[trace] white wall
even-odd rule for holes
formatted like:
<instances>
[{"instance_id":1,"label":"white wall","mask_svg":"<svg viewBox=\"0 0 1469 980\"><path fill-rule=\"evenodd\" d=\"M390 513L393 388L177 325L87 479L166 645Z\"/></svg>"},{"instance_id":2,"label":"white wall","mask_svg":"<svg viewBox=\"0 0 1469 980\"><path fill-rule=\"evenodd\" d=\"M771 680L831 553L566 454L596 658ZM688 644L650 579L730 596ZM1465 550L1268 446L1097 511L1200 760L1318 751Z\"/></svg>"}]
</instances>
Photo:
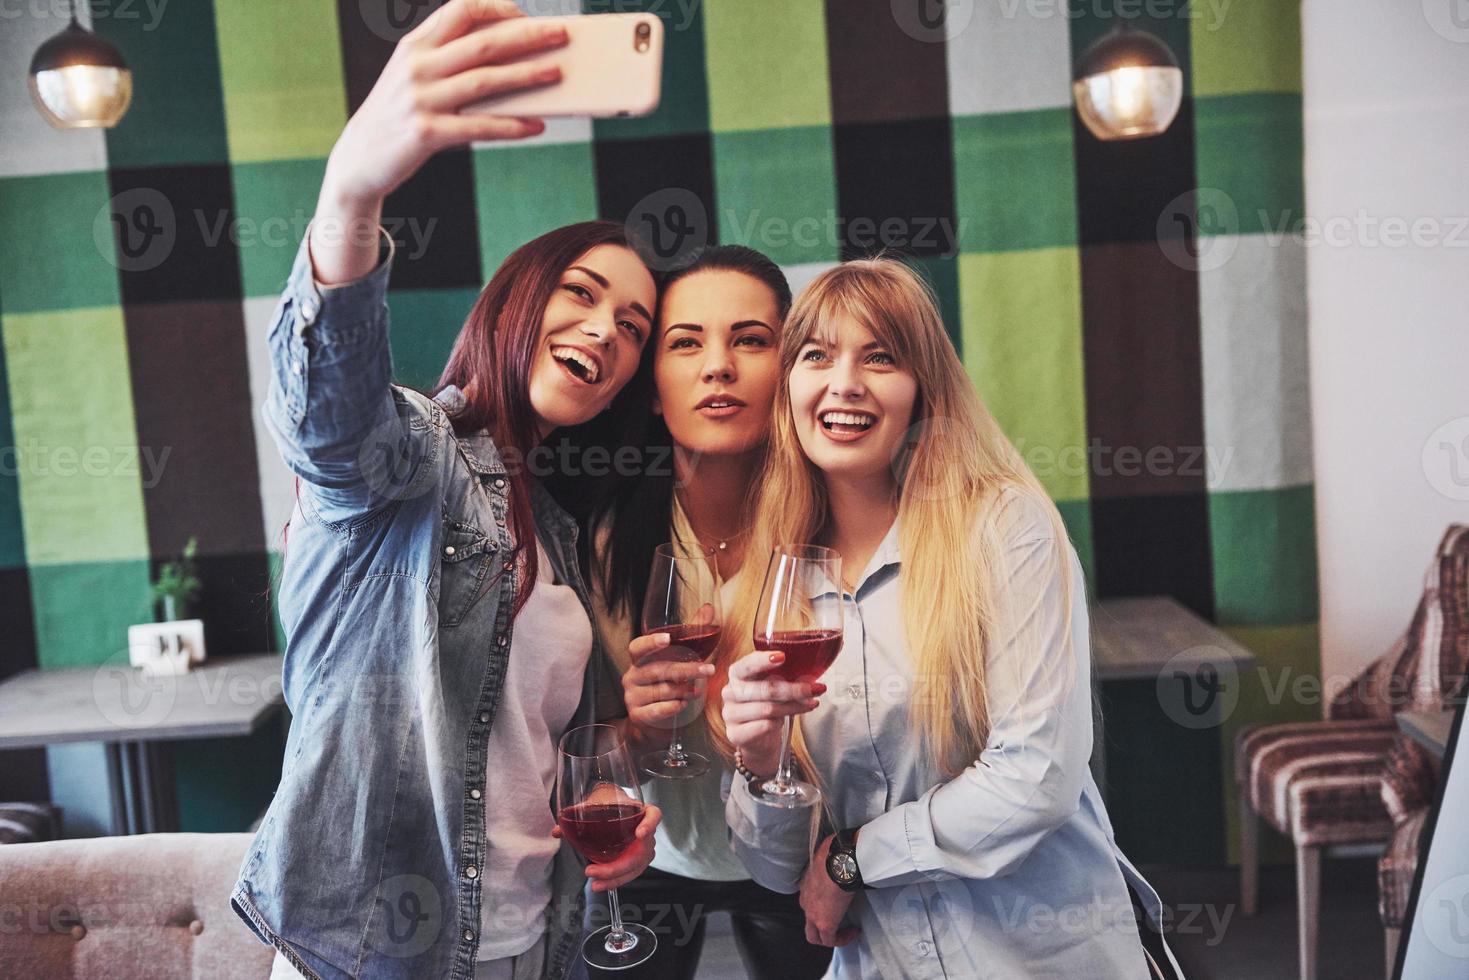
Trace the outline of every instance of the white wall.
<instances>
[{"instance_id":1,"label":"white wall","mask_svg":"<svg viewBox=\"0 0 1469 980\"><path fill-rule=\"evenodd\" d=\"M1307 248L1308 308L1324 674L1329 680L1351 674L1394 642L1411 617L1432 552L1448 522L1469 520L1469 0L1302 0L1306 204L1308 221L1322 223L1323 240ZM1417 226L1419 243L1397 243L1381 224L1387 218Z\"/></svg>"}]
</instances>

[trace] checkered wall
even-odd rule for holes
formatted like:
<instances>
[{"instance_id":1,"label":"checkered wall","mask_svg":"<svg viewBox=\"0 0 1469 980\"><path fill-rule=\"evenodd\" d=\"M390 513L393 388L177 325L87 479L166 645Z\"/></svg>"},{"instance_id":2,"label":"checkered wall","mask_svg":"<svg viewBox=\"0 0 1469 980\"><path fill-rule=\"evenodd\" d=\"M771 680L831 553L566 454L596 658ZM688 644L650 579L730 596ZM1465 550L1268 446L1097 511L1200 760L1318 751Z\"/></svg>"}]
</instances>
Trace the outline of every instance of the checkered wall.
<instances>
[{"instance_id":1,"label":"checkered wall","mask_svg":"<svg viewBox=\"0 0 1469 980\"><path fill-rule=\"evenodd\" d=\"M1165 136L1129 143L1098 143L1070 107L1070 64L1115 18L1111 0L960 0L942 7L911 0L643 0L668 26L663 106L645 120L553 121L538 139L441 153L385 205L400 245L389 292L397 373L407 383L431 384L477 291L511 248L551 226L596 217L663 222L658 231L750 245L771 254L799 285L830 264L888 244L912 256L933 283L952 335L977 386L1059 504L1100 596L1168 593L1234 632L1271 664L1315 672L1318 661L1302 246L1276 231L1303 210L1298 3L1281 0L1123 4L1121 14L1168 41L1188 79L1182 112ZM120 45L135 73L135 101L125 121L109 132L51 132L31 108L22 71L35 47L64 22L33 5L0 29L0 233L0 446L0 611L9 627L0 670L94 664L118 653L128 624L149 618L149 569L198 534L213 653L275 648L267 592L293 487L258 419L267 376L263 333L307 219L333 142L405 29L431 5L391 0L223 0L162 6L117 0L91 4L93 27ZM1247 689L1236 719L1288 716ZM532 0L533 13L569 12L555 0ZM587 10L632 8L589 0Z\"/></svg>"}]
</instances>

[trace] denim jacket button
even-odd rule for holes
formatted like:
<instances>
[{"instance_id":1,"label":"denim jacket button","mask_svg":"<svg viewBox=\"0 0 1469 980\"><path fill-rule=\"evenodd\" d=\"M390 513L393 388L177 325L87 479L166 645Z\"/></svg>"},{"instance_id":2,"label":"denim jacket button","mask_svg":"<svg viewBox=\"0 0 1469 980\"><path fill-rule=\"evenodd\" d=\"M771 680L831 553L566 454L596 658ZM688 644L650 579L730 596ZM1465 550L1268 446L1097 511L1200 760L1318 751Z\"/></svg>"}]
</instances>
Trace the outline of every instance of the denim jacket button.
<instances>
[{"instance_id":1,"label":"denim jacket button","mask_svg":"<svg viewBox=\"0 0 1469 980\"><path fill-rule=\"evenodd\" d=\"M467 867L465 873L467 877L472 879L477 877L477 868L471 865Z\"/></svg>"},{"instance_id":2,"label":"denim jacket button","mask_svg":"<svg viewBox=\"0 0 1469 980\"><path fill-rule=\"evenodd\" d=\"M513 562L508 561L503 564L503 570L508 572L512 570L513 566Z\"/></svg>"},{"instance_id":3,"label":"denim jacket button","mask_svg":"<svg viewBox=\"0 0 1469 980\"><path fill-rule=\"evenodd\" d=\"M479 716L479 721L483 723L488 723L490 719L490 716L488 712L481 712Z\"/></svg>"},{"instance_id":4,"label":"denim jacket button","mask_svg":"<svg viewBox=\"0 0 1469 980\"><path fill-rule=\"evenodd\" d=\"M498 478L493 481L493 485L495 489L504 489L506 485L506 481L502 478Z\"/></svg>"},{"instance_id":5,"label":"denim jacket button","mask_svg":"<svg viewBox=\"0 0 1469 980\"><path fill-rule=\"evenodd\" d=\"M315 297L309 294L302 299L300 308L300 312L304 320L309 323L315 320L320 311L319 304Z\"/></svg>"},{"instance_id":6,"label":"denim jacket button","mask_svg":"<svg viewBox=\"0 0 1469 980\"><path fill-rule=\"evenodd\" d=\"M444 554L451 557L455 554L456 550L454 546L450 545L444 547Z\"/></svg>"},{"instance_id":7,"label":"denim jacket button","mask_svg":"<svg viewBox=\"0 0 1469 980\"><path fill-rule=\"evenodd\" d=\"M302 375L304 370L303 365L299 359L291 361L291 368L294 374L298 376Z\"/></svg>"},{"instance_id":8,"label":"denim jacket button","mask_svg":"<svg viewBox=\"0 0 1469 980\"><path fill-rule=\"evenodd\" d=\"M508 638L503 634L499 636L497 641L499 646L503 648L508 644Z\"/></svg>"},{"instance_id":9,"label":"denim jacket button","mask_svg":"<svg viewBox=\"0 0 1469 980\"><path fill-rule=\"evenodd\" d=\"M481 791L478 789L471 789L470 794L471 798L478 801L481 797Z\"/></svg>"},{"instance_id":10,"label":"denim jacket button","mask_svg":"<svg viewBox=\"0 0 1469 980\"><path fill-rule=\"evenodd\" d=\"M463 938L467 941L472 941L474 938L474 934L472 930L466 929L463 934Z\"/></svg>"}]
</instances>

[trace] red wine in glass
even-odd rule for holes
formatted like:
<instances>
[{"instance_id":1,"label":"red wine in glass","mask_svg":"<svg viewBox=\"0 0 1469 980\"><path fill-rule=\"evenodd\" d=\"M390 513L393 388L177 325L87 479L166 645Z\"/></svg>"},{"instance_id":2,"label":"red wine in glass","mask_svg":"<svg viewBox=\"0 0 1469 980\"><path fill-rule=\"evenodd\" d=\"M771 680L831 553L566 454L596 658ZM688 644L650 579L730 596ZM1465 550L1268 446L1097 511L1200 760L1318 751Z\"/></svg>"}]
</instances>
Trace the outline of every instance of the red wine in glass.
<instances>
[{"instance_id":1,"label":"red wine in glass","mask_svg":"<svg viewBox=\"0 0 1469 980\"><path fill-rule=\"evenodd\" d=\"M669 645L646 656L642 662L646 663L667 662L702 662L708 660L715 652L721 633L721 628L716 625L694 624L679 624L659 628L653 632L667 633L671 636Z\"/></svg>"},{"instance_id":2,"label":"red wine in glass","mask_svg":"<svg viewBox=\"0 0 1469 980\"><path fill-rule=\"evenodd\" d=\"M644 603L642 620L643 634L670 633L670 644L646 656L640 663L674 662L697 663L711 659L718 644L722 619L720 588L714 549L671 541L656 548ZM665 779L689 779L705 774L711 766L706 756L683 749L680 728L681 717L690 705L685 705L669 721L672 731L668 748L644 753L638 761L646 773Z\"/></svg>"},{"instance_id":3,"label":"red wine in glass","mask_svg":"<svg viewBox=\"0 0 1469 980\"><path fill-rule=\"evenodd\" d=\"M636 768L618 729L609 725L588 725L566 731L559 744L556 812L562 836L581 854L593 863L607 863L622 857L636 842L635 833L645 809ZM582 954L588 965L607 970L623 970L648 961L658 946L651 930L637 923L623 924L617 890L608 889L612 925L592 931L582 945Z\"/></svg>"},{"instance_id":4,"label":"red wine in glass","mask_svg":"<svg viewBox=\"0 0 1469 980\"><path fill-rule=\"evenodd\" d=\"M635 842L635 832L644 815L644 806L639 803L588 803L574 804L561 812L559 822L563 836L571 843L574 848L592 863L610 863L622 856Z\"/></svg>"},{"instance_id":5,"label":"red wine in glass","mask_svg":"<svg viewBox=\"0 0 1469 980\"><path fill-rule=\"evenodd\" d=\"M810 682L820 677L832 665L841 649L843 635L841 629L822 629L794 630L777 631L755 639L755 649L763 651L779 651L785 654L784 663L775 668L775 672L789 682Z\"/></svg>"},{"instance_id":6,"label":"red wine in glass","mask_svg":"<svg viewBox=\"0 0 1469 980\"><path fill-rule=\"evenodd\" d=\"M786 681L804 683L814 681L832 665L842 647L844 610L840 555L832 549L805 545L785 545L774 548L767 569L754 627L753 643L757 650L783 652L785 661L773 669ZM772 807L793 808L813 806L821 800L820 790L813 784L794 778L791 753L792 715L784 718L780 760L776 775L763 783L753 797L758 802Z\"/></svg>"}]
</instances>

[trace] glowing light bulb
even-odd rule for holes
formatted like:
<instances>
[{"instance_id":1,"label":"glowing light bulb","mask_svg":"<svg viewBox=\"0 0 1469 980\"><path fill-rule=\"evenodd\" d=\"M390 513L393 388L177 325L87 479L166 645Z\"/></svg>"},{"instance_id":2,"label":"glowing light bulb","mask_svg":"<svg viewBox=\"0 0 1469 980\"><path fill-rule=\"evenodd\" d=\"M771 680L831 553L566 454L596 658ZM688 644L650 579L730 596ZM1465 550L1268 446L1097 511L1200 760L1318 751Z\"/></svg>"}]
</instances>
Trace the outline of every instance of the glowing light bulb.
<instances>
[{"instance_id":1,"label":"glowing light bulb","mask_svg":"<svg viewBox=\"0 0 1469 980\"><path fill-rule=\"evenodd\" d=\"M32 97L43 117L55 128L111 127L121 119L130 104L132 93L132 77L117 48L104 39L81 27L74 17L68 27L42 44L31 62L29 82Z\"/></svg>"},{"instance_id":2,"label":"glowing light bulb","mask_svg":"<svg viewBox=\"0 0 1469 980\"><path fill-rule=\"evenodd\" d=\"M1175 118L1181 105L1183 86L1182 73L1167 46L1151 35L1132 30L1117 30L1098 41L1084 54L1073 90L1078 112L1090 132L1100 140L1123 140L1156 135L1165 131Z\"/></svg>"}]
</instances>

